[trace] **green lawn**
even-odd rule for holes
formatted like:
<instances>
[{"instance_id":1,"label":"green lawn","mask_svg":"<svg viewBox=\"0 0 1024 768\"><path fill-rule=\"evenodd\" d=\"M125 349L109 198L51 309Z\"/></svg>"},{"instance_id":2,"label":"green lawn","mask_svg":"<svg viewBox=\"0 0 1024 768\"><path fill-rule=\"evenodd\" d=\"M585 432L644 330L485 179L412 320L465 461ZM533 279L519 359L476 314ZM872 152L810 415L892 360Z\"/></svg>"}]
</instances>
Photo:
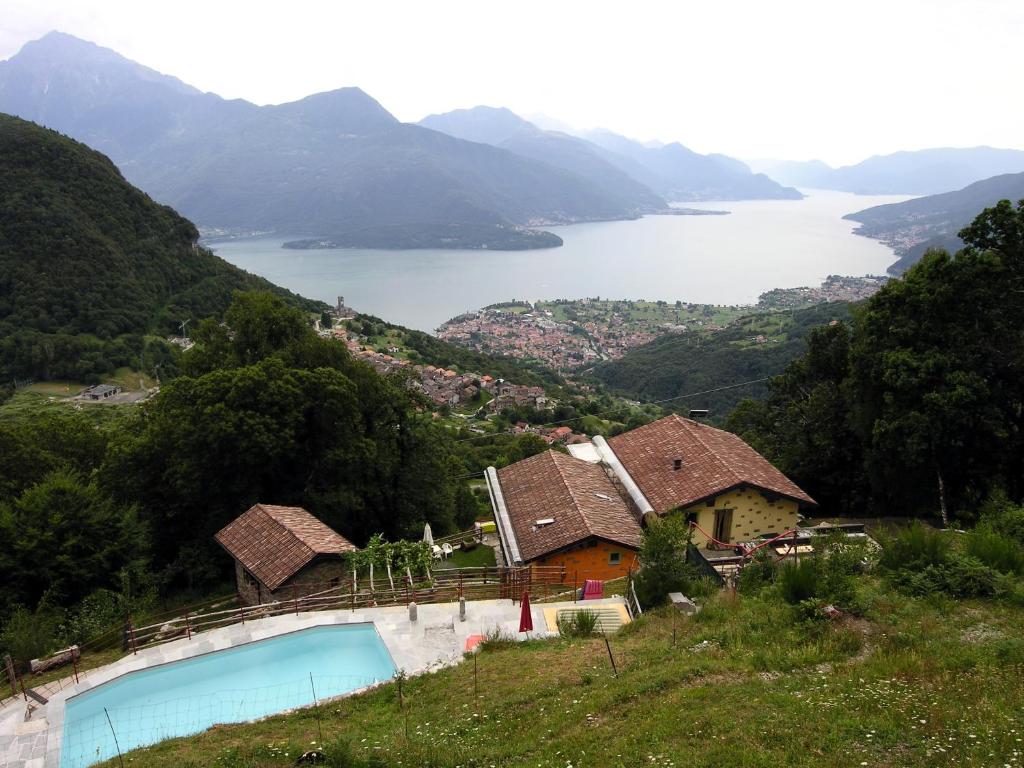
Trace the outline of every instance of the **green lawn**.
<instances>
[{"instance_id":1,"label":"green lawn","mask_svg":"<svg viewBox=\"0 0 1024 768\"><path fill-rule=\"evenodd\" d=\"M29 419L39 414L54 413L71 413L75 411L75 404L64 399L64 396L49 395L28 389L24 389L17 392L0 406L0 421L6 420L17 421L23 419ZM137 412L140 406L136 404L89 403L80 405L78 411L97 425L105 426L114 424Z\"/></svg>"},{"instance_id":2,"label":"green lawn","mask_svg":"<svg viewBox=\"0 0 1024 768\"><path fill-rule=\"evenodd\" d=\"M613 676L602 639L538 641L487 648L478 656L478 688L472 662L405 681L405 706L401 709L395 683L319 707L328 766L581 767L686 766L768 768L783 766L1019 766L1024 752L1024 608L997 603L910 599L873 587L866 617L808 624L779 599L719 594L693 619L661 609L610 638L620 674ZM257 767L287 766L319 740L315 712L305 710L255 723L219 726L195 737L174 740L128 755L124 765Z\"/></svg>"},{"instance_id":3,"label":"green lawn","mask_svg":"<svg viewBox=\"0 0 1024 768\"><path fill-rule=\"evenodd\" d=\"M433 569L461 568L491 566L496 565L494 549L488 546L479 545L467 552L457 548L450 557L435 564Z\"/></svg>"}]
</instances>

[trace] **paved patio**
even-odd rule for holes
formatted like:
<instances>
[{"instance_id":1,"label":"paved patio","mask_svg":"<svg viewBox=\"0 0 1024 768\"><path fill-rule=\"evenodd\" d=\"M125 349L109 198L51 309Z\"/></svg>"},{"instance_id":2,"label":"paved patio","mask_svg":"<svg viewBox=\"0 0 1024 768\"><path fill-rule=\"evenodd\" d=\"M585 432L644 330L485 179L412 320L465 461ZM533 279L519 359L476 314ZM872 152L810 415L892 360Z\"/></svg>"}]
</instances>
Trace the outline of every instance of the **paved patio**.
<instances>
[{"instance_id":1,"label":"paved patio","mask_svg":"<svg viewBox=\"0 0 1024 768\"><path fill-rule=\"evenodd\" d=\"M457 663L462 660L466 641L471 635L486 635L495 631L517 639L556 636L546 620L545 609L574 603L548 603L530 608L535 632L519 634L520 606L506 599L466 602L466 621L460 621L458 603L419 605L416 623L410 622L407 606L393 606L342 611L308 612L257 619L180 639L130 655L114 663L80 675L78 685L71 676L47 686L48 703L35 708L26 720L27 705L21 697L9 702L0 709L0 768L59 768L64 720L65 700L126 673L316 626L372 622L389 650L396 667L411 676ZM620 597L589 601L587 605L624 605Z\"/></svg>"}]
</instances>

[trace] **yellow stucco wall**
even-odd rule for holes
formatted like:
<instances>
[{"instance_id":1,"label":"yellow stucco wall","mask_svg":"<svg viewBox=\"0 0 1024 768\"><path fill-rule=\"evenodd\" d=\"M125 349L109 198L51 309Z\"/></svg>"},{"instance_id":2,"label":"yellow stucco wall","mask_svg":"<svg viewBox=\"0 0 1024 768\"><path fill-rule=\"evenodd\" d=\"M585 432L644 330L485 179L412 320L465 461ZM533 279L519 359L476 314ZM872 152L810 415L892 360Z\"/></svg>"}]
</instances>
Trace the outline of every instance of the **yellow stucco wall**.
<instances>
[{"instance_id":1,"label":"yellow stucco wall","mask_svg":"<svg viewBox=\"0 0 1024 768\"><path fill-rule=\"evenodd\" d=\"M696 513L698 525L710 534L714 534L716 510L733 509L730 533L728 539L729 543L754 539L764 533L773 532L780 534L797 526L798 503L790 499L778 498L771 503L755 488L745 487L716 496L711 507L705 501L677 512L685 517L688 513ZM707 537L699 530L694 532L694 545L701 546L707 542Z\"/></svg>"}]
</instances>

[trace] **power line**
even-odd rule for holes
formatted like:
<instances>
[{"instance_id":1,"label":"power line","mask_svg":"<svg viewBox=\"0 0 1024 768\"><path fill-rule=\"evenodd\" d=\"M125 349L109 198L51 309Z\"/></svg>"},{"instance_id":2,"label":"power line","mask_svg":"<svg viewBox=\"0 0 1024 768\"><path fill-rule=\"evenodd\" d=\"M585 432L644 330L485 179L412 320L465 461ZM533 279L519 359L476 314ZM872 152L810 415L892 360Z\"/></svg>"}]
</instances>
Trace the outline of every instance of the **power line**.
<instances>
[{"instance_id":1,"label":"power line","mask_svg":"<svg viewBox=\"0 0 1024 768\"><path fill-rule=\"evenodd\" d=\"M641 405L659 405L677 400L685 399L769 381L775 376L768 376L757 379L727 385L707 390L679 395L650 402ZM551 422L544 424L536 425L537 428L561 425L581 420L590 416L601 416L616 412L620 408L614 408L603 411ZM464 442L496 437L505 434L514 434L510 429L505 431L489 433L458 439L452 442Z\"/></svg>"}]
</instances>

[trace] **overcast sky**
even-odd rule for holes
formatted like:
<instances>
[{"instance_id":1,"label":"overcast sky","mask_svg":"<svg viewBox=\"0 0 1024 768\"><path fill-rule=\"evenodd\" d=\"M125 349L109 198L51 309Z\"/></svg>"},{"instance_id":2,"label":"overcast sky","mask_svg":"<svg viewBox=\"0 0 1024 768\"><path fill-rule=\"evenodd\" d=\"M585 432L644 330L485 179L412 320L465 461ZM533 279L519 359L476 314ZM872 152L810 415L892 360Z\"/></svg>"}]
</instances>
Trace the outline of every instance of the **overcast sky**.
<instances>
[{"instance_id":1,"label":"overcast sky","mask_svg":"<svg viewBox=\"0 0 1024 768\"><path fill-rule=\"evenodd\" d=\"M307 2L203 0L0 0L0 60L15 54L24 43L54 28L95 42L202 89L263 104L290 101L315 92L352 85L361 87L402 120L415 121L430 113L482 104L508 107L521 114L542 113L579 127L602 126L639 139L677 140L700 152L722 152L743 158L821 159L837 165L902 149L983 144L1024 149L1024 101L1020 97L1019 59L1024 38L1024 0L912 0L697 2L523 0Z\"/></svg>"}]
</instances>

